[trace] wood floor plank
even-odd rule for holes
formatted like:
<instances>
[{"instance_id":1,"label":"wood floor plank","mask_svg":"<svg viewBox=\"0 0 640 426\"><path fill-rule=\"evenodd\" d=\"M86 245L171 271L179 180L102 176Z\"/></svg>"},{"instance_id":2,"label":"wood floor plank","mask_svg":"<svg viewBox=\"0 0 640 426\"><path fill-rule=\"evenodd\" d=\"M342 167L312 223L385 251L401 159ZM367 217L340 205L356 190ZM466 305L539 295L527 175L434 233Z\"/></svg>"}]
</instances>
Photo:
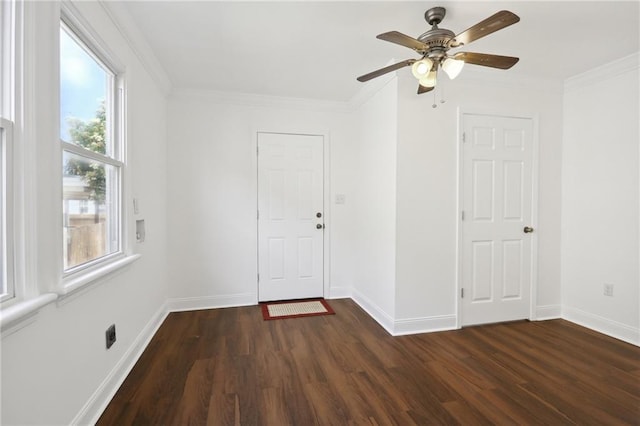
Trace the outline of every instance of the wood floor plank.
<instances>
[{"instance_id":1,"label":"wood floor plank","mask_svg":"<svg viewBox=\"0 0 640 426\"><path fill-rule=\"evenodd\" d=\"M396 395L392 399L389 392L379 392L378 388L365 371L360 373L352 373L351 378L354 385L354 391L363 396L367 402L373 414L369 417L373 419L379 424L406 424L409 419L406 415L406 411L410 407L404 400Z\"/></svg>"},{"instance_id":2,"label":"wood floor plank","mask_svg":"<svg viewBox=\"0 0 640 426\"><path fill-rule=\"evenodd\" d=\"M240 425L239 403L237 395L233 394L219 393L215 392L211 394L207 416L206 425L217 426Z\"/></svg>"},{"instance_id":3,"label":"wood floor plank","mask_svg":"<svg viewBox=\"0 0 640 426\"><path fill-rule=\"evenodd\" d=\"M482 401L478 405L488 408L482 412L489 416L494 416L499 413L511 420L507 421L497 421L496 424L510 424L514 423L518 425L533 424L556 425L564 425L575 424L552 404L546 401L535 397L521 387L521 385L506 385L498 389L483 393L478 398ZM495 410L489 414L490 410Z\"/></svg>"},{"instance_id":4,"label":"wood floor plank","mask_svg":"<svg viewBox=\"0 0 640 426\"><path fill-rule=\"evenodd\" d=\"M456 424L455 420L443 405L441 400L430 385L429 382L424 380L424 376L419 375L410 369L404 368L394 368L393 377L396 386L388 390L401 393L409 405L408 413L415 419L429 419L429 422L437 424ZM451 396L449 400L453 400L455 393L450 390L449 395Z\"/></svg>"},{"instance_id":5,"label":"wood floor plank","mask_svg":"<svg viewBox=\"0 0 640 426\"><path fill-rule=\"evenodd\" d=\"M337 394L328 383L310 383L303 386L303 391L308 400L313 411L314 424L321 425L334 425L346 423L351 417L347 408Z\"/></svg>"},{"instance_id":6,"label":"wood floor plank","mask_svg":"<svg viewBox=\"0 0 640 426\"><path fill-rule=\"evenodd\" d=\"M492 422L474 407L467 404L463 401L457 400L443 403L444 406L451 415L456 419L459 424L466 425L492 425Z\"/></svg>"},{"instance_id":7,"label":"wood floor plank","mask_svg":"<svg viewBox=\"0 0 640 426\"><path fill-rule=\"evenodd\" d=\"M289 411L287 408L286 397L283 390L280 388L263 388L261 394L259 411L261 415L261 419L265 424L274 425L291 425L295 424L289 416Z\"/></svg>"},{"instance_id":8,"label":"wood floor plank","mask_svg":"<svg viewBox=\"0 0 640 426\"><path fill-rule=\"evenodd\" d=\"M180 402L175 413L171 423L185 425L192 425L205 424L208 416L210 395L213 379L214 366L212 359L196 360L189 372L188 372Z\"/></svg>"},{"instance_id":9,"label":"wood floor plank","mask_svg":"<svg viewBox=\"0 0 640 426\"><path fill-rule=\"evenodd\" d=\"M257 306L173 313L168 316L98 421L98 425L368 425L544 424L581 425L619 424L640 425L640 348L562 320L535 322L523 321L466 328L461 330L397 337L392 337L350 299L329 301L337 315L268 321L264 321Z\"/></svg>"},{"instance_id":10,"label":"wood floor plank","mask_svg":"<svg viewBox=\"0 0 640 426\"><path fill-rule=\"evenodd\" d=\"M627 424L613 414L611 409L607 407L591 398L585 398L584 392L578 392L573 385L559 386L543 382L536 383L528 383L520 386L526 390L535 398L549 403L553 401L552 406L564 416L578 424L595 424L599 425L622 424Z\"/></svg>"}]
</instances>

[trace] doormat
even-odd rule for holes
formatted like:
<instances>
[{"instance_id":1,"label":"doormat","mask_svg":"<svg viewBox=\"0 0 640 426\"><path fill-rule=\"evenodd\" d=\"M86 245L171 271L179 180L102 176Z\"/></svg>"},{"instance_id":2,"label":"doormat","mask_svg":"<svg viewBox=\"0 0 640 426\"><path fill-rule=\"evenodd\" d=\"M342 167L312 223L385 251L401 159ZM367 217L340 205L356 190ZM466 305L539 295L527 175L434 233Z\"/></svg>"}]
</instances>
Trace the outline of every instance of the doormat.
<instances>
[{"instance_id":1,"label":"doormat","mask_svg":"<svg viewBox=\"0 0 640 426\"><path fill-rule=\"evenodd\" d=\"M278 302L267 302L261 304L262 312L264 320L271 320L303 317L325 315L332 315L336 313L324 299L304 299L306 300Z\"/></svg>"}]
</instances>

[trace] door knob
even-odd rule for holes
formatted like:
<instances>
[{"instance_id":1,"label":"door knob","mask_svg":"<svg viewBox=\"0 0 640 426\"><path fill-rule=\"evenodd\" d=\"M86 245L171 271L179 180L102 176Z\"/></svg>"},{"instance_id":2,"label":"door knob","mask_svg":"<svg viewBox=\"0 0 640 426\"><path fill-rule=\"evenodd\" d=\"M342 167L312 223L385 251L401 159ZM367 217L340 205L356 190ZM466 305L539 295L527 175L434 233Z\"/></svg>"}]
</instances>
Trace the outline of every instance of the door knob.
<instances>
[{"instance_id":1,"label":"door knob","mask_svg":"<svg viewBox=\"0 0 640 426\"><path fill-rule=\"evenodd\" d=\"M323 224L317 224L316 227L317 229L321 229L323 228Z\"/></svg>"},{"instance_id":2,"label":"door knob","mask_svg":"<svg viewBox=\"0 0 640 426\"><path fill-rule=\"evenodd\" d=\"M525 226L523 230L525 234L526 233L531 233L535 230L531 227L527 226Z\"/></svg>"},{"instance_id":3,"label":"door knob","mask_svg":"<svg viewBox=\"0 0 640 426\"><path fill-rule=\"evenodd\" d=\"M317 218L321 218L322 217L322 213L321 212L317 212L316 215Z\"/></svg>"}]
</instances>

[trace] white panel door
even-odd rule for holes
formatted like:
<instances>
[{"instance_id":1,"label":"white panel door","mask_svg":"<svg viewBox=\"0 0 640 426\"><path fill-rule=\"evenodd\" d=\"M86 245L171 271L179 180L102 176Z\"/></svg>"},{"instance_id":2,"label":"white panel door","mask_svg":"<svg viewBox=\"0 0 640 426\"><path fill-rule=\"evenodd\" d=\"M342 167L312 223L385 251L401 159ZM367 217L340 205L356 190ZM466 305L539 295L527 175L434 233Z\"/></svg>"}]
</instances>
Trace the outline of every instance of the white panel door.
<instances>
[{"instance_id":1,"label":"white panel door","mask_svg":"<svg viewBox=\"0 0 640 426\"><path fill-rule=\"evenodd\" d=\"M530 318L530 310L532 263L532 214L534 207L532 194L533 124L531 119L468 114L463 114L462 193L461 282L461 325L467 325L507 321Z\"/></svg>"},{"instance_id":2,"label":"white panel door","mask_svg":"<svg viewBox=\"0 0 640 426\"><path fill-rule=\"evenodd\" d=\"M323 276L323 244L324 222L323 195L323 136L267 133L258 133L258 295L259 301L285 300L318 297L322 297L324 293Z\"/></svg>"}]
</instances>

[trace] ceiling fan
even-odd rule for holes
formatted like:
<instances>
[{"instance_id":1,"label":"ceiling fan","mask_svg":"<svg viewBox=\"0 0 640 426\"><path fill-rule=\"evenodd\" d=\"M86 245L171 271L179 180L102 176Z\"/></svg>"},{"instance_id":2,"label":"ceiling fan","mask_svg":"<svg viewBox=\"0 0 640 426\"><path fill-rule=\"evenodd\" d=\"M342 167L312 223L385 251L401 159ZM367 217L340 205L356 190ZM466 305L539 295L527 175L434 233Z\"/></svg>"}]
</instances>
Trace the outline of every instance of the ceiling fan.
<instances>
[{"instance_id":1,"label":"ceiling fan","mask_svg":"<svg viewBox=\"0 0 640 426\"><path fill-rule=\"evenodd\" d=\"M512 12L505 10L500 11L462 32L457 35L450 30L438 27L446 13L446 9L442 7L432 7L425 12L425 19L432 27L429 31L425 32L416 39L396 31L379 34L376 38L411 48L423 57L419 59L408 59L361 76L356 79L361 83L407 66L412 66L412 73L419 81L418 94L429 92L436 87L438 69L441 68L453 80L461 71L465 63L501 69L509 69L519 61L518 57L503 56L490 54L467 52L458 52L452 55L447 52L451 49L465 46L474 41L518 22L520 18Z\"/></svg>"}]
</instances>

